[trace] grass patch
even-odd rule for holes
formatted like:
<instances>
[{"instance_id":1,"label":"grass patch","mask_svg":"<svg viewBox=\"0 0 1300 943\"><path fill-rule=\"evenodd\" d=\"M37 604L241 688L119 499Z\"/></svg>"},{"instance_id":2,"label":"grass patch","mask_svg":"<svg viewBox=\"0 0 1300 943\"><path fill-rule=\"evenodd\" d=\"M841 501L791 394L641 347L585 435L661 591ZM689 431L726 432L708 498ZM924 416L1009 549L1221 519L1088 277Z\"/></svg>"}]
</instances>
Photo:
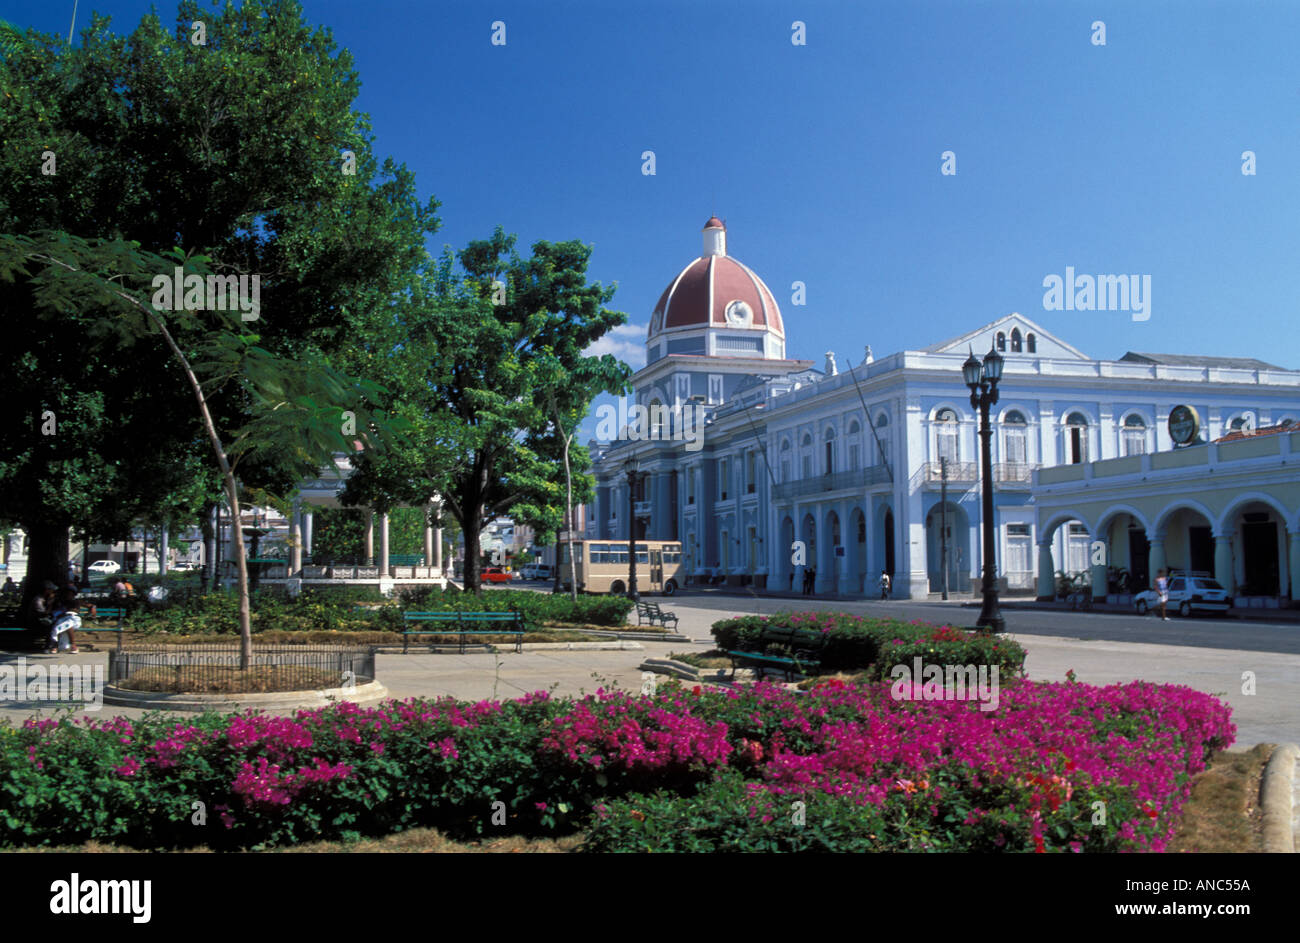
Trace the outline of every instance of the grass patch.
<instances>
[{"instance_id":1,"label":"grass patch","mask_svg":"<svg viewBox=\"0 0 1300 943\"><path fill-rule=\"evenodd\" d=\"M1209 768L1196 776L1179 828L1168 850L1174 852L1223 853L1258 853L1263 851L1262 832L1263 816L1259 801L1261 780L1265 765L1276 747L1272 744L1260 744L1248 751L1231 750L1218 752L1211 759Z\"/></svg>"},{"instance_id":2,"label":"grass patch","mask_svg":"<svg viewBox=\"0 0 1300 943\"><path fill-rule=\"evenodd\" d=\"M255 665L245 669L220 665L183 665L142 668L116 686L130 690L152 692L202 694L245 693L268 693L333 688L341 686L339 672L298 665Z\"/></svg>"},{"instance_id":3,"label":"grass patch","mask_svg":"<svg viewBox=\"0 0 1300 943\"><path fill-rule=\"evenodd\" d=\"M730 659L723 653L717 650L711 650L707 652L670 652L668 658L688 664L698 668L709 669L728 668L731 664Z\"/></svg>"}]
</instances>

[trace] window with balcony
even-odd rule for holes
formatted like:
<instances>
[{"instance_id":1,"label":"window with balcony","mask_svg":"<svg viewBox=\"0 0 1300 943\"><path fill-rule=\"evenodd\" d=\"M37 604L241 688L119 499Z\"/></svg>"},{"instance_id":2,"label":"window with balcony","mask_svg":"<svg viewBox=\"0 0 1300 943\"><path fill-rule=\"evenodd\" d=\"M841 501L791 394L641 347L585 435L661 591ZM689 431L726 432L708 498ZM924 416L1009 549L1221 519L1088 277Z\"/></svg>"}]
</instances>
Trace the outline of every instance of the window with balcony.
<instances>
[{"instance_id":1,"label":"window with balcony","mask_svg":"<svg viewBox=\"0 0 1300 943\"><path fill-rule=\"evenodd\" d=\"M1004 461L1010 465L1028 465L1028 451L1027 447L1028 431L1027 422L1023 414L1015 409L1007 413L1003 420L1003 451Z\"/></svg>"},{"instance_id":2,"label":"window with balcony","mask_svg":"<svg viewBox=\"0 0 1300 943\"><path fill-rule=\"evenodd\" d=\"M1125 419L1121 431L1121 456L1141 455L1146 453L1147 439L1146 423L1140 415L1132 414Z\"/></svg>"},{"instance_id":3,"label":"window with balcony","mask_svg":"<svg viewBox=\"0 0 1300 943\"><path fill-rule=\"evenodd\" d=\"M780 463L781 480L783 483L791 481L792 465L792 450L789 440L784 440L781 446Z\"/></svg>"},{"instance_id":4,"label":"window with balcony","mask_svg":"<svg viewBox=\"0 0 1300 943\"><path fill-rule=\"evenodd\" d=\"M941 462L945 460L951 465L955 465L959 460L959 426L958 417L952 409L943 409L936 414L934 423L936 447L935 451L936 459Z\"/></svg>"},{"instance_id":5,"label":"window with balcony","mask_svg":"<svg viewBox=\"0 0 1300 943\"><path fill-rule=\"evenodd\" d=\"M879 443L877 449L881 457L881 463L886 465L890 464L891 448L891 442L888 415L883 413L876 419L876 435Z\"/></svg>"},{"instance_id":6,"label":"window with balcony","mask_svg":"<svg viewBox=\"0 0 1300 943\"><path fill-rule=\"evenodd\" d=\"M824 474L829 475L835 471L835 440L836 434L834 428L828 428L825 433L824 442L825 459L824 468Z\"/></svg>"},{"instance_id":7,"label":"window with balcony","mask_svg":"<svg viewBox=\"0 0 1300 943\"><path fill-rule=\"evenodd\" d=\"M805 434L802 440L801 447L801 454L802 478L806 480L813 477L813 470L812 439L810 435Z\"/></svg>"},{"instance_id":8,"label":"window with balcony","mask_svg":"<svg viewBox=\"0 0 1300 943\"><path fill-rule=\"evenodd\" d=\"M861 426L856 420L851 423L848 441L848 470L857 471L861 466Z\"/></svg>"},{"instance_id":9,"label":"window with balcony","mask_svg":"<svg viewBox=\"0 0 1300 943\"><path fill-rule=\"evenodd\" d=\"M1067 464L1081 464L1087 462L1088 425L1086 417L1082 413L1072 412L1067 418L1064 430L1064 451Z\"/></svg>"}]
</instances>

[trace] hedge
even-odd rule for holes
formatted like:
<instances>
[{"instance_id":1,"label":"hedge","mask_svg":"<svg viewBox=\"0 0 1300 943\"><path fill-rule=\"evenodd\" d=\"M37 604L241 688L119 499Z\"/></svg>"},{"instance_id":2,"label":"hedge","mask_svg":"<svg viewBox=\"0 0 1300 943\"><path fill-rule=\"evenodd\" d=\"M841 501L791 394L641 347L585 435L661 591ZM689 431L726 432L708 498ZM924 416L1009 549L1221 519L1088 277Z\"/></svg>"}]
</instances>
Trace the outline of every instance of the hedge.
<instances>
[{"instance_id":1,"label":"hedge","mask_svg":"<svg viewBox=\"0 0 1300 943\"><path fill-rule=\"evenodd\" d=\"M257 591L250 596L254 633L266 630L310 631L400 631L403 626L402 612L408 609L435 611L521 611L529 625L560 623L623 626L634 603L622 597L580 596L575 604L568 596L506 590L469 594L456 590L422 588L387 600L371 587L306 588L295 600L275 591ZM238 633L238 607L236 594L229 592L186 595L164 609L137 609L129 618L129 626L136 631L188 635ZM381 605L357 605L382 601Z\"/></svg>"},{"instance_id":2,"label":"hedge","mask_svg":"<svg viewBox=\"0 0 1300 943\"><path fill-rule=\"evenodd\" d=\"M1019 644L1009 639L926 623L855 616L848 613L824 612L787 612L765 617L751 616L722 620L713 624L711 631L719 651L737 650L739 642L756 640L765 627L817 629L826 634L827 640L821 656L822 672L865 672L870 680L888 679L893 666L903 664L911 668L915 657L921 657L926 664L961 665L997 665L1003 678L1018 675L1022 670L1025 652Z\"/></svg>"}]
</instances>

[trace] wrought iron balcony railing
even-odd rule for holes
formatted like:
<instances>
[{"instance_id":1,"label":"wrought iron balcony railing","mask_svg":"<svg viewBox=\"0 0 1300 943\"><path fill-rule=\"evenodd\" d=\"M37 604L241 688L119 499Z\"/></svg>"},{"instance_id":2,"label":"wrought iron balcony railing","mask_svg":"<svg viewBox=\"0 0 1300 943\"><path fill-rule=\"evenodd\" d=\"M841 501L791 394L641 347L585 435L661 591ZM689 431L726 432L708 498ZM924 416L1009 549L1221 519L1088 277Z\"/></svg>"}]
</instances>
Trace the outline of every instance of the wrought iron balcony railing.
<instances>
[{"instance_id":1,"label":"wrought iron balcony railing","mask_svg":"<svg viewBox=\"0 0 1300 943\"><path fill-rule=\"evenodd\" d=\"M888 466L876 465L867 468L830 474L780 483L775 486L774 493L775 498L782 499L869 486L870 485L889 482L890 478Z\"/></svg>"}]
</instances>

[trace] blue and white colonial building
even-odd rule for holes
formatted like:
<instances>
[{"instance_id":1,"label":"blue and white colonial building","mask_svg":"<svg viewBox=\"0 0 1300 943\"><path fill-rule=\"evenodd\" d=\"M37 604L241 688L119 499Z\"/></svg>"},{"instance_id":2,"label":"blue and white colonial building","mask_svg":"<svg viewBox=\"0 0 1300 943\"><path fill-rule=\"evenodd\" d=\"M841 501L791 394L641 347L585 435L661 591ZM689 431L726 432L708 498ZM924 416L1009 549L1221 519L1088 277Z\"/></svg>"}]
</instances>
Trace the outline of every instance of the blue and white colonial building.
<instances>
[{"instance_id":1,"label":"blue and white colonial building","mask_svg":"<svg viewBox=\"0 0 1300 943\"><path fill-rule=\"evenodd\" d=\"M873 359L869 346L851 370L828 351L824 363L786 358L786 325L774 295L757 274L728 254L725 225L714 217L704 226L703 252L673 277L650 315L646 366L634 375L635 422L591 443L598 493L586 521L589 538L628 539L630 525L638 537L682 540L689 576L723 575L730 584L799 591L807 559L819 594L872 595L882 570L892 574L895 597L924 598L944 585L941 545L947 543L948 586L956 593L979 587L982 526L996 528L997 568L1008 591L1034 594L1042 563L1073 573L1089 572L1090 523L1055 516L1041 534L1032 494L1035 469L1169 451L1168 415L1177 404L1194 405L1202 418L1210 441L1248 423L1262 427L1300 419L1300 373L1253 360L1129 353L1115 360L1097 360L1015 312L937 344ZM981 521L977 423L960 370L970 350L979 353L999 350L1007 360L993 419L994 521ZM941 505L945 467L947 504Z\"/></svg>"}]
</instances>

